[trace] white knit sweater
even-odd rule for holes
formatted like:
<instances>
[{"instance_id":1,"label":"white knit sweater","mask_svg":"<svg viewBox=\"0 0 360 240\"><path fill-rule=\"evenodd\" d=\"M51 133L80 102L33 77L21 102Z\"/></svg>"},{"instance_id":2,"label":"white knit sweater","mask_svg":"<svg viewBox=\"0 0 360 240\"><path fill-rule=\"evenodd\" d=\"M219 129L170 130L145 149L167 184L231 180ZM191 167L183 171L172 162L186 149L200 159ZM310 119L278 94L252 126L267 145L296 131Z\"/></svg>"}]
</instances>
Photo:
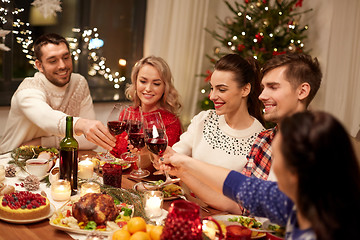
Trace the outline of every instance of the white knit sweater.
<instances>
[{"instance_id":1,"label":"white knit sweater","mask_svg":"<svg viewBox=\"0 0 360 240\"><path fill-rule=\"evenodd\" d=\"M186 132L180 136L180 141L173 145L173 149L178 152L185 154L194 158L205 162L237 171L241 171L247 162L246 156L250 151L251 147L259 132L263 131L265 129L258 120L254 118L254 122L248 129L238 130L233 129L227 124L223 115L220 116L216 114L215 109L201 112L193 118Z\"/></svg>"},{"instance_id":2,"label":"white knit sweater","mask_svg":"<svg viewBox=\"0 0 360 240\"><path fill-rule=\"evenodd\" d=\"M11 106L3 137L0 143L0 152L10 151L26 141L41 137L41 145L45 147L59 147L59 142L65 136L66 116L69 115L74 116L74 126L79 117L95 120L95 114L91 97L86 79L82 76L78 74L72 74L70 82L66 85L62 87L54 86L42 73L38 72L33 77L24 79L11 99ZM87 140L83 136L75 136L79 144L79 149L94 149L95 145Z\"/></svg>"}]
</instances>

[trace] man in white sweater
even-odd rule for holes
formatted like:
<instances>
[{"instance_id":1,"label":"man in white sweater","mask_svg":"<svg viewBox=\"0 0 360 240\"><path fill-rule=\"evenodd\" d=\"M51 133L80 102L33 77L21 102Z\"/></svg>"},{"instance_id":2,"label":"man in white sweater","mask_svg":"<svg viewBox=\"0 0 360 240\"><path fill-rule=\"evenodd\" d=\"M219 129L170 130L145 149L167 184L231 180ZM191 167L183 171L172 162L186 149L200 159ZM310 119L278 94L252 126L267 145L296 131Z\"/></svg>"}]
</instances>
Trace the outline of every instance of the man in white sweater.
<instances>
[{"instance_id":1,"label":"man in white sweater","mask_svg":"<svg viewBox=\"0 0 360 240\"><path fill-rule=\"evenodd\" d=\"M95 114L91 97L87 81L83 76L73 73L73 66L68 43L65 38L56 34L47 34L38 38L34 44L34 51L36 59L35 64L39 72L35 73L34 77L25 78L12 97L11 102L11 106L3 137L0 142L0 153L6 152L23 145L40 145L44 147L59 147L59 142L65 135L66 116L70 115L74 117L74 127L75 137L79 143L79 149L93 149L98 145L110 151L115 145L116 140L102 123L95 119Z\"/></svg>"}]
</instances>

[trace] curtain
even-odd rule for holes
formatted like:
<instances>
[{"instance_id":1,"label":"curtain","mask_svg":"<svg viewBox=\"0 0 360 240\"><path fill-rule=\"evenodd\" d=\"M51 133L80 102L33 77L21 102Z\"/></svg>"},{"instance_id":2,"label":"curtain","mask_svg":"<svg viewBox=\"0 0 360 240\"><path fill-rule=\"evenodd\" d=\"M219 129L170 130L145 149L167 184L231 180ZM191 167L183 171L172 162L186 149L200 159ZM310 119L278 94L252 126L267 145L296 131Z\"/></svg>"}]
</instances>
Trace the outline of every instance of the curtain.
<instances>
[{"instance_id":1,"label":"curtain","mask_svg":"<svg viewBox=\"0 0 360 240\"><path fill-rule=\"evenodd\" d=\"M180 118L185 125L189 122L195 113L198 102L198 94L201 81L197 75L201 73L202 69L202 65L205 60L204 54L205 30L209 8L209 0L148 0L144 46L144 56L153 55L164 58L170 66L174 79L175 88L179 91L183 105Z\"/></svg>"},{"instance_id":2,"label":"curtain","mask_svg":"<svg viewBox=\"0 0 360 240\"><path fill-rule=\"evenodd\" d=\"M360 127L360 40L360 1L356 0L348 0L346 1L333 1L333 11L330 28L330 39L327 51L328 51L326 62L326 71L324 79L324 84L322 85L324 96L324 110L333 114L344 124L350 134L355 137L359 131Z\"/></svg>"}]
</instances>

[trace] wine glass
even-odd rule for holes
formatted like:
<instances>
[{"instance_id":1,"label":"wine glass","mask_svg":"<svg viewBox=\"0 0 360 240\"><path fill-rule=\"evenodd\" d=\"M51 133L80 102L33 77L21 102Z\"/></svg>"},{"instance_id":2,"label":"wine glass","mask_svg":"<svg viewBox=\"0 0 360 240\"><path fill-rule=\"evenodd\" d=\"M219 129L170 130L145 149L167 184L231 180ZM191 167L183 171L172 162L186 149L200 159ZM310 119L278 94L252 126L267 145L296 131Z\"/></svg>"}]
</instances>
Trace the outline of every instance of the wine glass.
<instances>
[{"instance_id":1,"label":"wine glass","mask_svg":"<svg viewBox=\"0 0 360 240\"><path fill-rule=\"evenodd\" d=\"M125 111L127 107L125 104L117 103L115 103L107 119L107 126L110 133L114 136L122 134L126 129L126 122L124 118ZM114 157L107 150L107 152L104 157L105 162L106 161L110 161L114 160Z\"/></svg>"},{"instance_id":2,"label":"wine glass","mask_svg":"<svg viewBox=\"0 0 360 240\"><path fill-rule=\"evenodd\" d=\"M163 155L167 147L168 143L168 138L166 134L166 129L159 112L154 112L156 113L151 113L144 115L144 122L145 142L147 147L149 151L159 156L161 163L163 160ZM164 185L180 181L180 178L172 179L169 175L167 171L163 171L166 177L166 181L162 184Z\"/></svg>"},{"instance_id":3,"label":"wine glass","mask_svg":"<svg viewBox=\"0 0 360 240\"><path fill-rule=\"evenodd\" d=\"M134 171L130 172L130 176L136 178L142 178L146 177L150 175L150 171L141 169L140 162L141 160L140 151L145 145L144 139L143 124L143 117L142 113L141 108L134 109L132 108L128 108L126 112L127 118L127 128L126 130L128 135L128 139L131 145L133 145L137 150L137 167L139 168L132 170Z\"/></svg>"}]
</instances>

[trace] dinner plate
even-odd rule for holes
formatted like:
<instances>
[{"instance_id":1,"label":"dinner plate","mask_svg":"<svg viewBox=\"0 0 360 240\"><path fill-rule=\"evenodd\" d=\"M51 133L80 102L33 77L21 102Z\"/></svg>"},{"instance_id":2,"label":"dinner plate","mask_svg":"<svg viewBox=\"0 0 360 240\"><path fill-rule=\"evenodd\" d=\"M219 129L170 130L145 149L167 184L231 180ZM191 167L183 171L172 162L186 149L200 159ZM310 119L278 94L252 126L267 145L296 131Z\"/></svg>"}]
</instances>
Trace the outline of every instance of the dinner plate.
<instances>
[{"instance_id":1,"label":"dinner plate","mask_svg":"<svg viewBox=\"0 0 360 240\"><path fill-rule=\"evenodd\" d=\"M148 190L144 187L144 183L143 182L140 182L136 183L133 187L134 190L139 191L144 191ZM183 189L181 187L181 193L182 194L178 195L171 197L164 198L164 200L172 200L180 198L181 195L183 196L185 194Z\"/></svg>"},{"instance_id":2,"label":"dinner plate","mask_svg":"<svg viewBox=\"0 0 360 240\"><path fill-rule=\"evenodd\" d=\"M91 232L96 232L102 235L109 235L113 233L115 231L107 231L91 230L77 229L64 226L57 225L53 223L51 222L53 221L49 221L50 225L56 229L71 233L74 233L86 235L90 233Z\"/></svg>"},{"instance_id":3,"label":"dinner plate","mask_svg":"<svg viewBox=\"0 0 360 240\"><path fill-rule=\"evenodd\" d=\"M241 223L228 221L229 218L238 217L241 215L232 215L228 214L230 215L216 215L212 216L214 219L222 222L227 226L230 225L241 225L242 227ZM265 236L266 236L266 232L269 232L269 230L262 229L248 228L251 230L259 233L255 236L252 236L251 239L259 239ZM255 219L263 224L266 220L267 221L269 220L267 218L255 217ZM243 217L245 217L244 215Z\"/></svg>"},{"instance_id":4,"label":"dinner plate","mask_svg":"<svg viewBox=\"0 0 360 240\"><path fill-rule=\"evenodd\" d=\"M38 222L45 219L49 218L54 214L55 210L55 206L52 204L50 204L50 211L48 215L42 217L31 219L23 220L19 220L9 219L2 217L0 217L0 221L1 220L12 223L21 224L26 224Z\"/></svg>"}]
</instances>

